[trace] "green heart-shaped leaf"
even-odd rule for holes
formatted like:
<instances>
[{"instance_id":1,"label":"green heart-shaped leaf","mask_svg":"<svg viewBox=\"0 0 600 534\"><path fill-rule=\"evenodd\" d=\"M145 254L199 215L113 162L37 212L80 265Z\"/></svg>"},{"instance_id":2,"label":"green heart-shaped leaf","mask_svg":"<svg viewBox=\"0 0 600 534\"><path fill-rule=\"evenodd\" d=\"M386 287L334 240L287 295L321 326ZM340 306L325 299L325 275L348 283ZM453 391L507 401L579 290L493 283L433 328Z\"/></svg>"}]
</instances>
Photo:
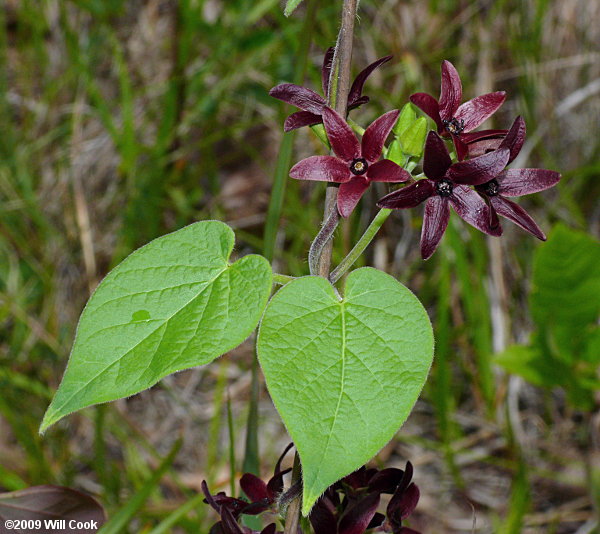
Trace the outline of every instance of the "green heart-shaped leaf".
<instances>
[{"instance_id":1,"label":"green heart-shaped leaf","mask_svg":"<svg viewBox=\"0 0 600 534\"><path fill-rule=\"evenodd\" d=\"M41 432L66 415L88 406L132 395L150 387L165 376L183 369L207 363L241 343L257 325L268 299L272 283L272 273L269 263L262 256L248 255L232 264L228 262L234 243L234 232L226 225L216 220L196 223L153 241L132 254L106 276L86 305L78 326L75 342L63 380L42 422Z\"/></svg>"},{"instance_id":2,"label":"green heart-shaped leaf","mask_svg":"<svg viewBox=\"0 0 600 534\"><path fill-rule=\"evenodd\" d=\"M431 325L423 306L409 290L389 275L372 268L354 270L347 278L344 297L340 300L331 284L321 277L303 277L284 286L269 303L260 327L258 342L258 354L271 396L298 450L302 464L304 489L302 513L306 516L316 500L328 486L363 465L387 443L407 418L425 382L433 357L433 337Z\"/></svg>"}]
</instances>

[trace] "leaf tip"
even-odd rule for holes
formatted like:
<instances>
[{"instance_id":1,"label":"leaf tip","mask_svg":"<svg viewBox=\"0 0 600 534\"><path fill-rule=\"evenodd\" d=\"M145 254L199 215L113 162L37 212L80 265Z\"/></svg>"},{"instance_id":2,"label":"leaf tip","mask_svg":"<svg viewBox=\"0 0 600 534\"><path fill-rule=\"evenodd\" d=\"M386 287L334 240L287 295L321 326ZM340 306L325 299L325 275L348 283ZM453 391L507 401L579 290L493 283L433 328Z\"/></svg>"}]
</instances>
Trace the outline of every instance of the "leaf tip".
<instances>
[{"instance_id":1,"label":"leaf tip","mask_svg":"<svg viewBox=\"0 0 600 534\"><path fill-rule=\"evenodd\" d=\"M305 493L303 496L302 508L301 512L303 517L308 517L318 497L308 496Z\"/></svg>"},{"instance_id":2,"label":"leaf tip","mask_svg":"<svg viewBox=\"0 0 600 534\"><path fill-rule=\"evenodd\" d=\"M284 10L284 16L289 17L296 9L302 1L303 0L288 0L286 3Z\"/></svg>"}]
</instances>

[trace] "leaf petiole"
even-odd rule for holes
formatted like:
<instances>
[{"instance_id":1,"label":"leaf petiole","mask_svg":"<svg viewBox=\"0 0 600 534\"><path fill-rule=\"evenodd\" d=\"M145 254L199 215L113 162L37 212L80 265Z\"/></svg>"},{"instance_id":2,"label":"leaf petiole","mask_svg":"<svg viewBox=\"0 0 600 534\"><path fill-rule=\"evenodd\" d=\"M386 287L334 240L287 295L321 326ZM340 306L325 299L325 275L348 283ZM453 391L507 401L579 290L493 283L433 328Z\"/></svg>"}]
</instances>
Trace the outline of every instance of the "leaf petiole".
<instances>
[{"instance_id":1,"label":"leaf petiole","mask_svg":"<svg viewBox=\"0 0 600 534\"><path fill-rule=\"evenodd\" d=\"M376 234L392 211L391 209L382 208L375 217L365 232L350 252L330 274L329 279L332 284L336 283L348 270L353 265L373 239Z\"/></svg>"}]
</instances>

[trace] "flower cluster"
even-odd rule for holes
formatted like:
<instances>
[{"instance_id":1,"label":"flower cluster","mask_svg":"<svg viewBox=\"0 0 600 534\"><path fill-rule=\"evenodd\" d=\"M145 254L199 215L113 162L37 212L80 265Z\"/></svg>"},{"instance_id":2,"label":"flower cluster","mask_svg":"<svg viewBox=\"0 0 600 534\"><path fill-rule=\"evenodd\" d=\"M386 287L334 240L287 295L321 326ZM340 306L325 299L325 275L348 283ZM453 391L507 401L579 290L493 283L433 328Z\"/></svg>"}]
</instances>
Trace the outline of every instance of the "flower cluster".
<instances>
[{"instance_id":1,"label":"flower cluster","mask_svg":"<svg viewBox=\"0 0 600 534\"><path fill-rule=\"evenodd\" d=\"M316 503L309 518L315 534L362 534L366 532L385 532L395 534L420 534L416 531L401 524L415 509L420 496L419 488L412 482L413 468L411 463L407 462L405 470L390 468L380 470L363 467L329 487ZM393 495L387 505L385 515L377 511L383 493Z\"/></svg>"},{"instance_id":2,"label":"flower cluster","mask_svg":"<svg viewBox=\"0 0 600 534\"><path fill-rule=\"evenodd\" d=\"M412 482L413 468L409 461L405 469L389 468L381 470L363 467L330 486L318 500L312 510L309 518L315 534L359 534L381 532L396 534L420 534L402 524L415 509L420 495L418 487ZM209 534L281 534L275 523L271 523L259 532L239 524L241 515L258 515L264 512L279 513L293 497L299 494L300 485L296 484L284 492L283 478L291 469L281 470L282 459L291 448L290 443L276 463L273 477L266 483L254 475L247 473L240 480L241 489L249 499L231 497L222 492L212 496L205 481L201 482L206 503L216 510L222 520L213 525ZM391 495L384 514L377 512L383 494Z\"/></svg>"},{"instance_id":3,"label":"flower cluster","mask_svg":"<svg viewBox=\"0 0 600 534\"><path fill-rule=\"evenodd\" d=\"M376 203L380 208L399 209L412 208L424 202L425 207L421 241L421 254L425 260L434 253L448 225L451 207L466 222L488 235L499 236L503 231L498 216L503 216L541 240L546 236L522 207L507 198L543 191L555 185L560 179L560 173L543 169L505 169L517 157L525 139L525 121L518 116L509 130L474 130L498 110L507 96L501 91L479 96L462 104L462 84L459 74L449 61L444 61L441 68L442 76L440 96L438 100L426 93L414 93L409 99L436 123L437 131L430 131L426 138L423 165L423 177L415 181L409 172L390 159L379 159L387 154L385 143L399 116L399 110L387 112L365 129L360 142L344 118L327 106L326 100L310 89L291 84L282 84L272 89L269 94L302 109L286 118L285 130L323 122L334 156L312 156L297 163L289 173L295 179L340 183L337 201L339 215L348 217L372 182L401 183L403 187L386 195ZM387 56L368 66L355 80L348 98L348 109L354 108L370 100L361 94L365 81L373 70L389 60ZM333 52L330 48L326 55L323 66L323 88L327 98ZM455 155L455 162L443 139L451 140Z\"/></svg>"},{"instance_id":4,"label":"flower cluster","mask_svg":"<svg viewBox=\"0 0 600 534\"><path fill-rule=\"evenodd\" d=\"M284 486L283 476L290 472L291 468L281 470L281 463L288 451L292 448L293 444L289 444L275 464L274 473L270 480L265 484L260 478L250 473L244 474L240 480L240 487L250 500L228 496L223 491L212 496L205 481L202 482L202 490L205 496L204 502L210 505L220 515L221 520L212 527L209 534L278 534L275 523L271 523L259 533L237 523L240 515L258 515L267 511L275 511L276 500L282 494Z\"/></svg>"}]
</instances>

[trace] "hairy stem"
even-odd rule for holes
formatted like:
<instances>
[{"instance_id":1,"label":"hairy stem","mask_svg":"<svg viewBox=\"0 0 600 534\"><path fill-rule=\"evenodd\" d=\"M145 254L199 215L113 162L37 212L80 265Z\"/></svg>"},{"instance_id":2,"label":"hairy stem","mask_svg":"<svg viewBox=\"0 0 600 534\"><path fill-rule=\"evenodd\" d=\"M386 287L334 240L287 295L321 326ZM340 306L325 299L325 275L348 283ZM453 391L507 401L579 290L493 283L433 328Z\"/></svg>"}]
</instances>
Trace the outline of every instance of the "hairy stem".
<instances>
[{"instance_id":1,"label":"hairy stem","mask_svg":"<svg viewBox=\"0 0 600 534\"><path fill-rule=\"evenodd\" d=\"M315 275L327 276L327 273L324 275L320 273L320 261L325 247L331 244L333 235L339 223L339 214L336 207L334 206L335 210L331 211L329 215L322 225L321 229L313 241L310 248L308 258L310 273L311 275Z\"/></svg>"},{"instance_id":2,"label":"hairy stem","mask_svg":"<svg viewBox=\"0 0 600 534\"><path fill-rule=\"evenodd\" d=\"M333 271L329 277L330 282L333 283L337 282L357 260L371 242L376 234L390 214L391 214L392 210L383 208L377 214L365 232L350 252Z\"/></svg>"},{"instance_id":3,"label":"hairy stem","mask_svg":"<svg viewBox=\"0 0 600 534\"><path fill-rule=\"evenodd\" d=\"M344 0L342 11L341 25L338 35L333 59L332 72L329 82L329 104L344 118L347 113L347 100L350 87L350 73L354 26L358 5L358 0ZM333 241L328 239L319 255L319 264L318 274L328 278L330 267ZM337 198L338 190L337 185L328 184L325 202L324 218L326 222L337 209Z\"/></svg>"}]
</instances>

